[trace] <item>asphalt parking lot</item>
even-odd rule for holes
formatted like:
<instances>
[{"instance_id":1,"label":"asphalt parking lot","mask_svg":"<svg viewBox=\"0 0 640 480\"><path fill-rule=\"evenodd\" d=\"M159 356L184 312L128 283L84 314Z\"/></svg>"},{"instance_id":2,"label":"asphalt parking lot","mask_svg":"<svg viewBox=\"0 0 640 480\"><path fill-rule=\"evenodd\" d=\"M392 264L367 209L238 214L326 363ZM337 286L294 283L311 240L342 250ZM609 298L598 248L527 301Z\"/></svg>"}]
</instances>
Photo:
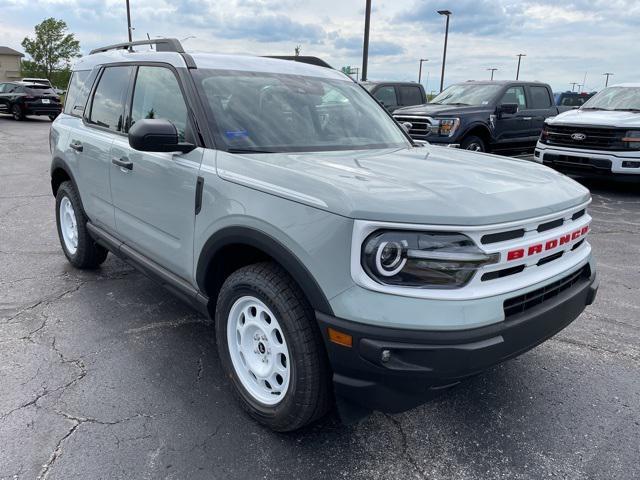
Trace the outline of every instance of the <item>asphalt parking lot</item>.
<instances>
[{"instance_id":1,"label":"asphalt parking lot","mask_svg":"<svg viewBox=\"0 0 640 480\"><path fill-rule=\"evenodd\" d=\"M565 331L534 350L470 380L431 403L399 415L375 414L357 425L343 426L332 416L298 433L275 434L257 425L241 411L221 370L210 323L112 255L98 272L79 272L70 267L58 244L49 178L48 120L37 119L20 122L0 116L0 479L222 478L227 479L281 478L430 479L640 479L640 187L592 182L594 226L590 238L598 259L601 288L596 303Z\"/></svg>"}]
</instances>

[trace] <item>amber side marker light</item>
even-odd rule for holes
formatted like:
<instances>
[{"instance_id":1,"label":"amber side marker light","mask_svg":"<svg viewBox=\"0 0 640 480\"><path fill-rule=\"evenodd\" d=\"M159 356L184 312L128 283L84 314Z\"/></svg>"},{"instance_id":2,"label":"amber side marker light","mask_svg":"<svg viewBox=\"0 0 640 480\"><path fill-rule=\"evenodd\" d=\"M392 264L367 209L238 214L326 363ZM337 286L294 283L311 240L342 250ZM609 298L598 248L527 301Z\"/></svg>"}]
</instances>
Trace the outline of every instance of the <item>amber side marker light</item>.
<instances>
[{"instance_id":1,"label":"amber side marker light","mask_svg":"<svg viewBox=\"0 0 640 480\"><path fill-rule=\"evenodd\" d=\"M353 339L351 335L338 331L328 326L327 332L328 331L329 340L333 343L350 348L352 347L353 343Z\"/></svg>"}]
</instances>

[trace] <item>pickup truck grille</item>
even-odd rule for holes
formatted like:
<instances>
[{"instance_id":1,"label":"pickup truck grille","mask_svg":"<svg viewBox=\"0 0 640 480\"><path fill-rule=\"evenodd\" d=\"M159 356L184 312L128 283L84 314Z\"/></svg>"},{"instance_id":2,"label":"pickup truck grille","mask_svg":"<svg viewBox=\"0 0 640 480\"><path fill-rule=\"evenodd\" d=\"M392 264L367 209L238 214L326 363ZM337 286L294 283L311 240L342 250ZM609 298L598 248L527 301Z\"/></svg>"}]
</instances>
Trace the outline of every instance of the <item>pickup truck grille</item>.
<instances>
[{"instance_id":1,"label":"pickup truck grille","mask_svg":"<svg viewBox=\"0 0 640 480\"><path fill-rule=\"evenodd\" d=\"M413 139L422 140L426 140L430 133L431 125L430 118L423 116L401 115L394 115L395 120L401 123L408 122L412 124L409 134Z\"/></svg>"},{"instance_id":2,"label":"pickup truck grille","mask_svg":"<svg viewBox=\"0 0 640 480\"><path fill-rule=\"evenodd\" d=\"M615 128L548 125L546 128L546 138L541 141L549 145L575 148L582 149L605 150L626 150L624 143L621 141L627 131ZM583 140L573 137L580 134L584 135Z\"/></svg>"}]
</instances>

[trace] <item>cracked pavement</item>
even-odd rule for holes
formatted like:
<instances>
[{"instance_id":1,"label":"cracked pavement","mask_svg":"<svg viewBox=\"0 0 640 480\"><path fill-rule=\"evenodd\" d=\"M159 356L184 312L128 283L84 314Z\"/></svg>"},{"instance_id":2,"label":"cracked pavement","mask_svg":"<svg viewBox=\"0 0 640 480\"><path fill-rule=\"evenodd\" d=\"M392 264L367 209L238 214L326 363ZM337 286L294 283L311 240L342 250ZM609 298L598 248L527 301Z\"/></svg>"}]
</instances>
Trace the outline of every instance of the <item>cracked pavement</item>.
<instances>
[{"instance_id":1,"label":"cracked pavement","mask_svg":"<svg viewBox=\"0 0 640 480\"><path fill-rule=\"evenodd\" d=\"M68 264L58 244L49 178L48 121L33 118L21 123L0 116L0 479L292 478L417 479L638 479L640 474L640 187L599 182L584 183L592 189L594 222L590 240L597 255L601 285L597 302L566 330L534 350L470 380L432 402L400 415L375 414L356 425L343 426L332 416L300 432L283 435L264 430L241 411L222 372L210 323L151 281L111 255L100 270L93 272L76 271Z\"/></svg>"}]
</instances>

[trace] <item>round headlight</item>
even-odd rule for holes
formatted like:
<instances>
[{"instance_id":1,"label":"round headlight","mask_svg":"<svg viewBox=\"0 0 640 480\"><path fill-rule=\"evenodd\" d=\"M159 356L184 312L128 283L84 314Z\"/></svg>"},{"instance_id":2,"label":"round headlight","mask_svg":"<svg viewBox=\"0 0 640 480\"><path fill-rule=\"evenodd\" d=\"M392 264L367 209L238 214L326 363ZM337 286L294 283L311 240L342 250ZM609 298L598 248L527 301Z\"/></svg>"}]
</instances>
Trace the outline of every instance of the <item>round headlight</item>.
<instances>
[{"instance_id":1,"label":"round headlight","mask_svg":"<svg viewBox=\"0 0 640 480\"><path fill-rule=\"evenodd\" d=\"M382 284L418 288L458 288L467 284L479 268L485 265L497 262L500 254L486 254L468 237L462 234L450 232L429 232L382 230L371 234L363 243L361 263L366 273L374 280Z\"/></svg>"},{"instance_id":2,"label":"round headlight","mask_svg":"<svg viewBox=\"0 0 640 480\"><path fill-rule=\"evenodd\" d=\"M376 265L378 272L385 277L390 277L395 275L400 272L405 265L407 260L404 256L403 250L407 245L406 241L397 242L399 241L385 241L378 245L375 257Z\"/></svg>"}]
</instances>

